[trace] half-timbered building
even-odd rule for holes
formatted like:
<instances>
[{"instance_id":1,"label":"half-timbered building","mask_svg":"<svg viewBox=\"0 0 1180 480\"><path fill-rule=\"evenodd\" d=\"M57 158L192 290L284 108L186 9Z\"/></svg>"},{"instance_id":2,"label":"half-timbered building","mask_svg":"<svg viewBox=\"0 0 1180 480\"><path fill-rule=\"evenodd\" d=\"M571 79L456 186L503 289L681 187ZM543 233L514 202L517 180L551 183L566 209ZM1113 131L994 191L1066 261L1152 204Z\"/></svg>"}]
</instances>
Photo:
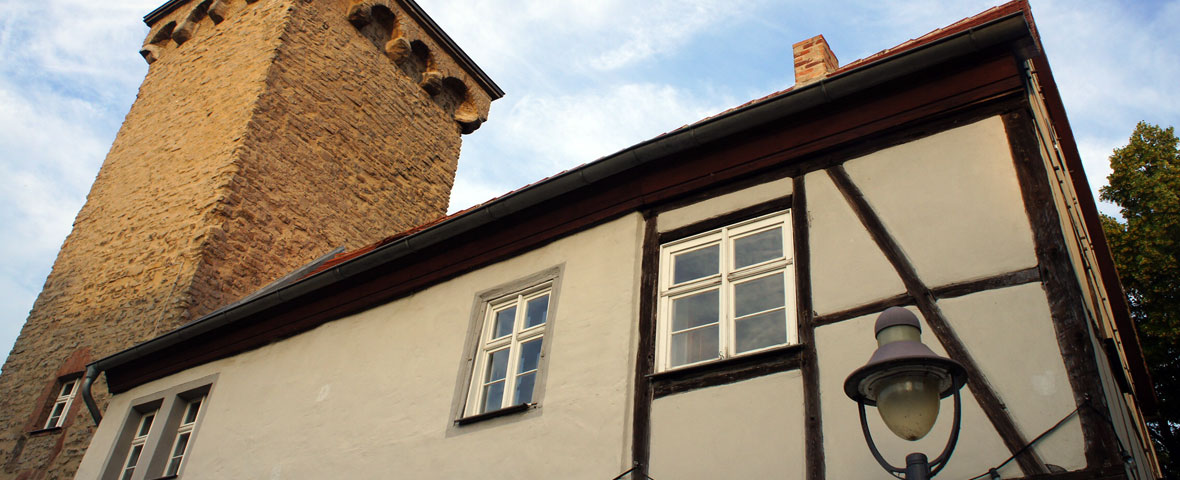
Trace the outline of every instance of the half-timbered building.
<instances>
[{"instance_id":1,"label":"half-timbered building","mask_svg":"<svg viewBox=\"0 0 1180 480\"><path fill-rule=\"evenodd\" d=\"M873 322L884 309L901 305L919 316L927 345L967 367L960 440L942 478L1062 478L1157 478L1159 472L1143 416L1155 406L1151 385L1063 106L1026 2L1017 0L861 60L839 66L821 36L795 45L797 85L356 251L327 256L280 283L157 338L91 363L81 389L103 374L112 395L105 406L89 404L100 421L77 478L531 478L540 479L887 478L864 444L856 404L844 395L842 383L874 350ZM913 450L936 454L949 434L950 415L942 415L931 434L915 443L890 438L879 418L869 417L884 456L897 463Z\"/></svg>"}]
</instances>

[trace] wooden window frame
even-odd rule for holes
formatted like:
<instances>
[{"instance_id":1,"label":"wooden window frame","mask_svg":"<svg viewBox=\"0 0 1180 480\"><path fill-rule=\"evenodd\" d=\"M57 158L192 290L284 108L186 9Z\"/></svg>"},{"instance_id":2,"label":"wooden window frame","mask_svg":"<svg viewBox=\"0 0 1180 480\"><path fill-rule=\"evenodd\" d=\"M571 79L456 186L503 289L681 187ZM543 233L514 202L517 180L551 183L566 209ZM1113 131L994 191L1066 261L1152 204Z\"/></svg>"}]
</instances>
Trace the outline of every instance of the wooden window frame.
<instances>
[{"instance_id":1,"label":"wooden window frame","mask_svg":"<svg viewBox=\"0 0 1180 480\"><path fill-rule=\"evenodd\" d=\"M559 319L558 309L564 264L559 264L536 273L477 293L474 300L452 407L452 420L448 430L449 436L480 429L470 425L492 419L510 416L517 419L539 415L544 393L552 342L550 338L554 322ZM510 347L504 394L508 401L502 401L499 409L483 411L483 381L486 370L488 352ZM535 339L543 339L530 401L526 403L512 402L514 385L506 379L516 380L521 344ZM547 294L549 299L545 322L532 328L522 328L525 312L524 306L528 301ZM518 306L512 334L506 338L491 339L496 313L512 305Z\"/></svg>"},{"instance_id":2,"label":"wooden window frame","mask_svg":"<svg viewBox=\"0 0 1180 480\"><path fill-rule=\"evenodd\" d=\"M58 394L54 402L50 405L46 419L44 424L42 430L47 430L61 428L64 424L69 415L74 400L78 392L80 382L81 378L65 378L61 379L57 382L58 386L55 390ZM55 414L59 405L63 406L60 412L55 418ZM70 391L65 394L65 388L70 386Z\"/></svg>"},{"instance_id":3,"label":"wooden window frame","mask_svg":"<svg viewBox=\"0 0 1180 480\"><path fill-rule=\"evenodd\" d=\"M790 208L735 222L680 239L665 242L660 245L657 318L656 358L655 371L659 373L694 367L777 349L798 344L799 340L796 308L793 228ZM768 277L780 273L784 278L784 306L786 337L784 342L737 353L736 340L736 316L733 306L734 288L740 281ZM718 357L671 366L671 313L673 300L713 289L718 290L720 300L718 326ZM737 268L732 245L736 239L771 230L776 227L782 232L783 257ZM719 245L719 273L672 285L674 255L712 246Z\"/></svg>"},{"instance_id":4,"label":"wooden window frame","mask_svg":"<svg viewBox=\"0 0 1180 480\"><path fill-rule=\"evenodd\" d=\"M208 396L203 394L193 399L188 401L182 411L179 424L171 446L168 450L168 459L165 468L165 477L177 476L184 465L184 460L195 438L195 426L205 411L204 407ZM178 446L180 446L180 439L187 435L182 449L177 453ZM193 409L195 404L196 412L192 416L192 421L188 419L190 413Z\"/></svg>"},{"instance_id":5,"label":"wooden window frame","mask_svg":"<svg viewBox=\"0 0 1180 480\"><path fill-rule=\"evenodd\" d=\"M135 469L139 466L140 461L144 458L143 454L146 447L147 441L151 435L152 429L156 424L155 419L158 416L159 408L141 414L135 424L135 428L126 457L119 475L120 480L131 480L134 476ZM151 421L148 424L148 432L143 432L144 424L150 417ZM138 454L135 453L137 446L139 450Z\"/></svg>"},{"instance_id":6,"label":"wooden window frame","mask_svg":"<svg viewBox=\"0 0 1180 480\"><path fill-rule=\"evenodd\" d=\"M548 307L553 304L552 283L547 282L493 300L488 303L479 342L480 348L476 355L474 371L467 404L465 411L466 416L481 415L516 406L533 404L535 395L530 395L529 402L508 401L514 393L519 377L532 373L539 376L540 360L537 368L526 372L518 372L522 344L540 339L543 347L549 320ZM486 381L489 365L488 361L490 354L508 350L508 357L502 397L499 407L485 410L485 386L495 383ZM531 327L525 327L528 302L543 297L548 297L545 322ZM496 325L497 314L511 308L516 308L511 332L500 337L493 338Z\"/></svg>"},{"instance_id":7,"label":"wooden window frame","mask_svg":"<svg viewBox=\"0 0 1180 480\"><path fill-rule=\"evenodd\" d=\"M208 376L134 399L110 448L110 452L102 469L101 480L142 480L181 477L204 417L217 375ZM165 473L172 462L178 438L187 433L189 438L175 473ZM125 479L124 475L131 451L137 445L141 445L142 449L132 475ZM150 429L142 439L139 434L144 418L150 415L154 416ZM187 421L186 417L192 404L200 400L200 406L193 421Z\"/></svg>"}]
</instances>

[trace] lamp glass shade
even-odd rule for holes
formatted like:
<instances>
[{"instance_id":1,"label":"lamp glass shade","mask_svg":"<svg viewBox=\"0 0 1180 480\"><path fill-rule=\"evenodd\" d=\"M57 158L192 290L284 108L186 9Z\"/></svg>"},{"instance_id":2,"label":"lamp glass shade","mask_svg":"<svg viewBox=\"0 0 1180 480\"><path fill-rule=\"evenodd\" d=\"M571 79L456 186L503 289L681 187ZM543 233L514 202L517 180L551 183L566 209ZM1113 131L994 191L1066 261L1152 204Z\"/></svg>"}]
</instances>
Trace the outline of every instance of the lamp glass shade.
<instances>
[{"instance_id":1,"label":"lamp glass shade","mask_svg":"<svg viewBox=\"0 0 1180 480\"><path fill-rule=\"evenodd\" d=\"M877 408L882 419L888 428L898 436L906 440L915 441L923 437L930 432L938 416L940 404L940 379L933 376L915 372L889 376L878 380Z\"/></svg>"}]
</instances>

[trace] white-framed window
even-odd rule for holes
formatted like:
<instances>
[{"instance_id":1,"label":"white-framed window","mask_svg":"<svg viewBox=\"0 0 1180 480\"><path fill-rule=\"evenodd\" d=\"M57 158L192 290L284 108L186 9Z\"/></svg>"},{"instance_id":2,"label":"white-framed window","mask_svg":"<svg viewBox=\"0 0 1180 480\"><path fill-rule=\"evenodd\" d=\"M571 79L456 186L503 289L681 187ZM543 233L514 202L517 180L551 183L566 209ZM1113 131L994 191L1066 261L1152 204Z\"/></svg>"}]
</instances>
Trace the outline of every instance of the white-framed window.
<instances>
[{"instance_id":1,"label":"white-framed window","mask_svg":"<svg viewBox=\"0 0 1180 480\"><path fill-rule=\"evenodd\" d=\"M120 431L110 444L111 452L102 468L101 480L144 480L164 477L183 476L182 470L191 468L186 466L191 458L192 446L199 432L218 373L203 378L178 385L137 398L132 401ZM97 448L92 444L91 449Z\"/></svg>"},{"instance_id":2,"label":"white-framed window","mask_svg":"<svg viewBox=\"0 0 1180 480\"><path fill-rule=\"evenodd\" d=\"M795 307L795 286L790 211L784 211L741 222L664 244L660 249L659 294L657 321L657 371L669 370L756 352L797 342Z\"/></svg>"},{"instance_id":3,"label":"white-framed window","mask_svg":"<svg viewBox=\"0 0 1180 480\"><path fill-rule=\"evenodd\" d=\"M58 395L51 409L45 424L43 428L47 429L52 428L61 427L67 417L70 408L76 393L78 381L77 379L66 380L61 382L61 387L58 391Z\"/></svg>"},{"instance_id":4,"label":"white-framed window","mask_svg":"<svg viewBox=\"0 0 1180 480\"><path fill-rule=\"evenodd\" d=\"M188 402L186 406L180 423L177 429L177 433L171 449L167 467L165 471L165 476L177 475L182 465L186 453L192 440L194 428L201 412L201 408L206 396L200 396Z\"/></svg>"},{"instance_id":5,"label":"white-framed window","mask_svg":"<svg viewBox=\"0 0 1180 480\"><path fill-rule=\"evenodd\" d=\"M143 454L154 421L158 410L154 410L142 415L136 427L134 435L131 441L127 457L123 464L123 468L120 476L120 480L131 480Z\"/></svg>"},{"instance_id":6,"label":"white-framed window","mask_svg":"<svg viewBox=\"0 0 1180 480\"><path fill-rule=\"evenodd\" d=\"M534 393L540 371L545 332L549 322L550 308L553 293L552 282L542 284L497 298L488 302L479 338L465 415L479 415L512 406L534 403Z\"/></svg>"}]
</instances>

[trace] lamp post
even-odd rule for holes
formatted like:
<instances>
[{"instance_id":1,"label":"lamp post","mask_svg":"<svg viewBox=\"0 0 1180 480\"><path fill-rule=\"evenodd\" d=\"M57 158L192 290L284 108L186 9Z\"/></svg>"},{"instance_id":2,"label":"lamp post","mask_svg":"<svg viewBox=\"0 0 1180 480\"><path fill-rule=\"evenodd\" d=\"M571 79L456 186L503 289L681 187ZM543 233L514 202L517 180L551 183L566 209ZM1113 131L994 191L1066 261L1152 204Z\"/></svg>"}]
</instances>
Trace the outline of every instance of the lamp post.
<instances>
[{"instance_id":1,"label":"lamp post","mask_svg":"<svg viewBox=\"0 0 1180 480\"><path fill-rule=\"evenodd\" d=\"M917 317L905 308L891 307L879 316L875 326L875 331L878 347L867 363L850 374L844 384L845 394L858 403L862 429L870 450L880 465L894 476L908 480L926 480L934 476L944 467L956 444L961 421L961 403L959 391L967 381L967 373L964 367L954 360L937 355L920 341L921 328ZM865 405L876 406L884 422L893 433L906 440L915 441L929 433L937 418L941 399L954 395L954 417L949 439L942 453L931 462L922 452L907 455L905 468L892 466L882 457L873 440L867 422Z\"/></svg>"}]
</instances>

